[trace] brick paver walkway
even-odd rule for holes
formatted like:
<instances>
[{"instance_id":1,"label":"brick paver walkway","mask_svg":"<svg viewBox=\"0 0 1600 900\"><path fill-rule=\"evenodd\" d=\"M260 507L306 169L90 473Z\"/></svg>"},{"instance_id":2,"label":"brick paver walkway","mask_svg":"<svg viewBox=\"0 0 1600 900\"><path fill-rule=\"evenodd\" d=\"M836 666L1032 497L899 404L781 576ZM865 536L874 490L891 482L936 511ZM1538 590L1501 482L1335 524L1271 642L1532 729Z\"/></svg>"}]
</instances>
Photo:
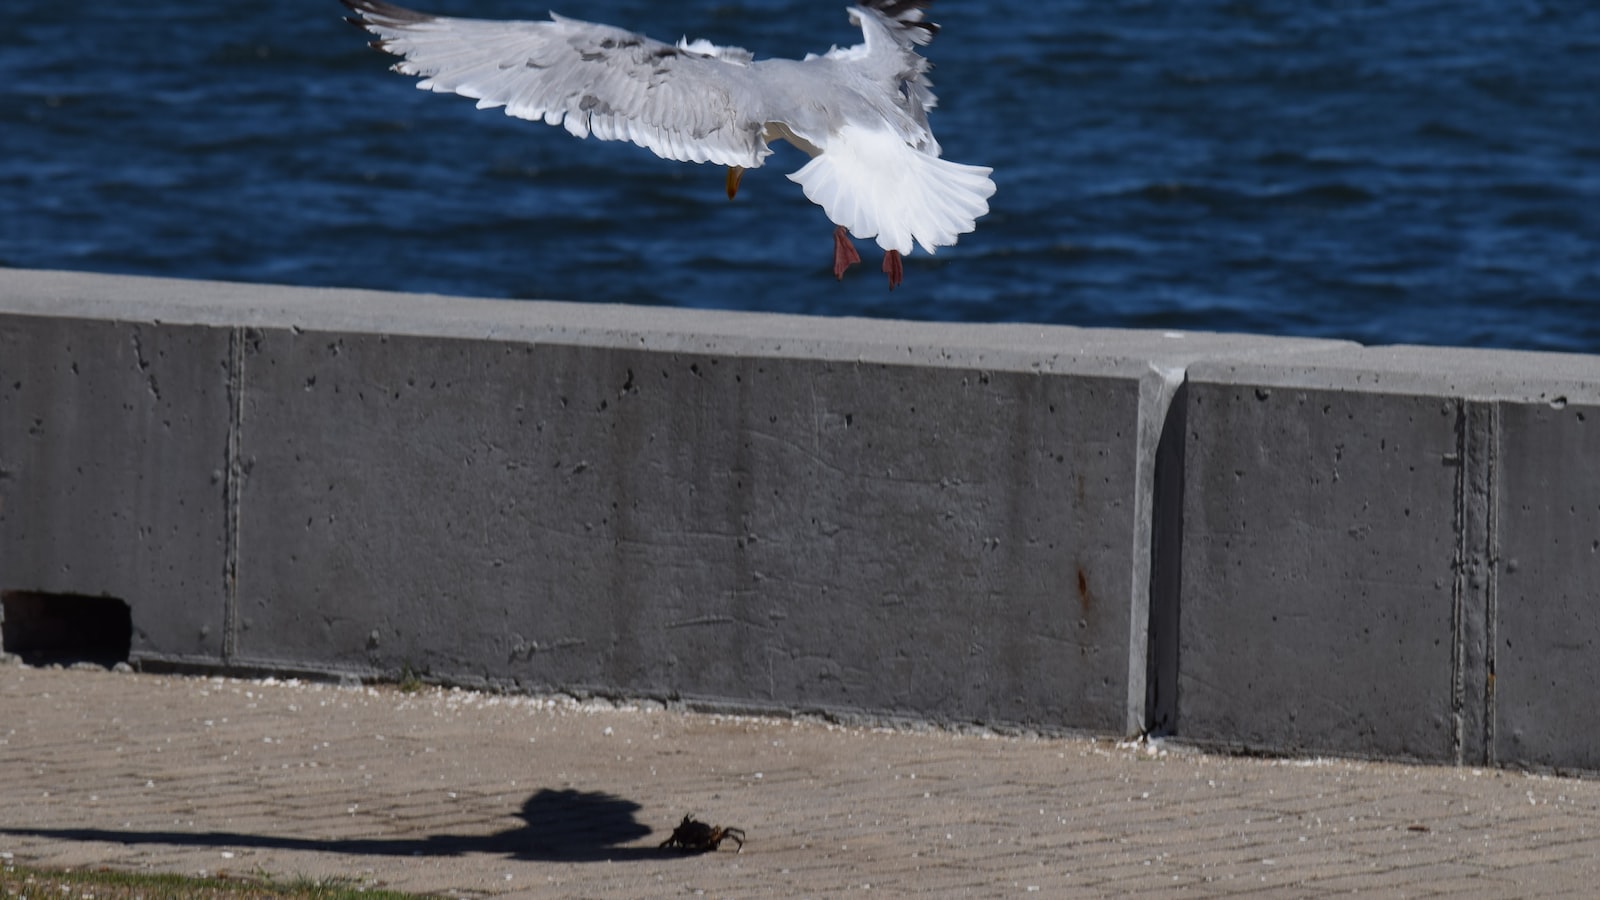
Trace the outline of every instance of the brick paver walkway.
<instances>
[{"instance_id":1,"label":"brick paver walkway","mask_svg":"<svg viewBox=\"0 0 1600 900\"><path fill-rule=\"evenodd\" d=\"M939 896L1317 896L1361 890L1385 896L1593 896L1600 892L1600 782L1503 772L1329 760L1262 760L1084 739L1040 739L848 728L813 722L682 713L665 709L428 689L411 695L394 689L36 669L0 665L0 856L33 864L344 879L414 892L555 897L926 895ZM745 849L692 857L655 849L683 813L747 830Z\"/></svg>"}]
</instances>

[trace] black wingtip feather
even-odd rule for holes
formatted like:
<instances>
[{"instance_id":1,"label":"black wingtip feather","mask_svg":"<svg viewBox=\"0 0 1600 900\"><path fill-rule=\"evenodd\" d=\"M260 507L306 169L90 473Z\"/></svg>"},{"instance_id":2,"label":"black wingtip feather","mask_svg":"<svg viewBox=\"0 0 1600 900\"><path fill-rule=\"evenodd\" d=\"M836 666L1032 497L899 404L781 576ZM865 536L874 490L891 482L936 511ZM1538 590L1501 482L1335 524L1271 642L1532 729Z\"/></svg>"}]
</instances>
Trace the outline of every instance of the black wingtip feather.
<instances>
[{"instance_id":1,"label":"black wingtip feather","mask_svg":"<svg viewBox=\"0 0 1600 900\"><path fill-rule=\"evenodd\" d=\"M902 28L919 30L923 33L912 38L916 43L924 44L931 40L939 31L939 26L935 23L925 20L925 12L934 0L857 0L859 5L876 10L894 21Z\"/></svg>"},{"instance_id":2,"label":"black wingtip feather","mask_svg":"<svg viewBox=\"0 0 1600 900\"><path fill-rule=\"evenodd\" d=\"M411 24L432 21L435 16L377 0L339 0L342 4L357 15L344 17L344 21L367 32L380 33L377 28L384 27L393 28ZM369 42L369 46L379 51L390 52L387 38L380 37Z\"/></svg>"},{"instance_id":3,"label":"black wingtip feather","mask_svg":"<svg viewBox=\"0 0 1600 900\"><path fill-rule=\"evenodd\" d=\"M384 20L383 24L417 23L433 20L436 16L377 0L339 0L343 5L359 15L360 19L346 19L364 27L366 22Z\"/></svg>"}]
</instances>

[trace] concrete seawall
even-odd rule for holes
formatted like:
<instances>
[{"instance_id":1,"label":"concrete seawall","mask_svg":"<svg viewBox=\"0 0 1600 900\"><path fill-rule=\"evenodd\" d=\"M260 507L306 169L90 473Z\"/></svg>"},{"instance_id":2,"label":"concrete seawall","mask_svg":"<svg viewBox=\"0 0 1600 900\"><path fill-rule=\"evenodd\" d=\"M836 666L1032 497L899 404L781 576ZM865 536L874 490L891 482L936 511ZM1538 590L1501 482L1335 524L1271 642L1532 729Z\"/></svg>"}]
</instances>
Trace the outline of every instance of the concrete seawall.
<instances>
[{"instance_id":1,"label":"concrete seawall","mask_svg":"<svg viewBox=\"0 0 1600 900\"><path fill-rule=\"evenodd\" d=\"M1123 734L1153 727L1213 746L1600 769L1584 705L1594 693L1600 603L1600 357L1358 346L1343 342L1010 325L966 326L454 298L0 270L0 589L17 598L119 597L132 612L131 658L149 664L395 675L405 668L462 683L644 695L731 707L855 714Z\"/></svg>"}]
</instances>

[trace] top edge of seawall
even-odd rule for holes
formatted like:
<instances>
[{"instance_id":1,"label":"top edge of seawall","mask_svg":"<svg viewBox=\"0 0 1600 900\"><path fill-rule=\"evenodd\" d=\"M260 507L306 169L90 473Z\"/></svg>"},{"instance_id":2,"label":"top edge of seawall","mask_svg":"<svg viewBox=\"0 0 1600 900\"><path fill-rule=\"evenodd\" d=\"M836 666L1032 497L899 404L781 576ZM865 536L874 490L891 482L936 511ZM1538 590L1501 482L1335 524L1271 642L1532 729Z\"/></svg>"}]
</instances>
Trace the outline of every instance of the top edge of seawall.
<instances>
[{"instance_id":1,"label":"top edge of seawall","mask_svg":"<svg viewBox=\"0 0 1600 900\"><path fill-rule=\"evenodd\" d=\"M1600 397L1600 356L1434 347L1365 347L1350 341L1182 331L1083 328L1057 325L948 323L544 301L488 299L336 288L317 288L59 271L0 268L0 314L175 324L547 343L731 356L804 357L856 362L1128 377L1157 376L1171 383L1186 376L1363 391L1568 397L1577 403Z\"/></svg>"},{"instance_id":2,"label":"top edge of seawall","mask_svg":"<svg viewBox=\"0 0 1600 900\"><path fill-rule=\"evenodd\" d=\"M1558 409L1569 405L1600 406L1600 355L1488 349L1398 345L1318 348L1276 358L1237 358L1215 357L1195 361L1185 372L1188 382L1262 390L1278 389L1351 393L1450 397L1471 401L1546 404Z\"/></svg>"},{"instance_id":3,"label":"top edge of seawall","mask_svg":"<svg viewBox=\"0 0 1600 900\"><path fill-rule=\"evenodd\" d=\"M335 288L319 288L0 268L0 314L227 327L251 327L611 347L708 355L835 359L842 361L1047 373L1081 373L1120 377L1160 377L1170 381L1195 360L1212 357L1247 358L1357 346L1343 341L1149 330L1090 329L1055 325L945 323L546 301L487 299Z\"/></svg>"}]
</instances>

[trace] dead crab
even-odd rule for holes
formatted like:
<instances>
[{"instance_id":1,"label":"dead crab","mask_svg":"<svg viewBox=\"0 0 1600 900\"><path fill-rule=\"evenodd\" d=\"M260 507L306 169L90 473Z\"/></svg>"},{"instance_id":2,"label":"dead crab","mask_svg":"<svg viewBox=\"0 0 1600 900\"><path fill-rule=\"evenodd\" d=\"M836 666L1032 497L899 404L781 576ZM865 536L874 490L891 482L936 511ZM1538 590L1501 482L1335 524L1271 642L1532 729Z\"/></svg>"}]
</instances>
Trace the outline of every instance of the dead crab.
<instances>
[{"instance_id":1,"label":"dead crab","mask_svg":"<svg viewBox=\"0 0 1600 900\"><path fill-rule=\"evenodd\" d=\"M674 830L671 836L660 844L661 848L673 847L688 852L707 852L719 849L721 842L726 839L731 839L739 845L738 852L742 852L745 834L742 828L715 826L696 820L692 815L685 815L682 821Z\"/></svg>"}]
</instances>

